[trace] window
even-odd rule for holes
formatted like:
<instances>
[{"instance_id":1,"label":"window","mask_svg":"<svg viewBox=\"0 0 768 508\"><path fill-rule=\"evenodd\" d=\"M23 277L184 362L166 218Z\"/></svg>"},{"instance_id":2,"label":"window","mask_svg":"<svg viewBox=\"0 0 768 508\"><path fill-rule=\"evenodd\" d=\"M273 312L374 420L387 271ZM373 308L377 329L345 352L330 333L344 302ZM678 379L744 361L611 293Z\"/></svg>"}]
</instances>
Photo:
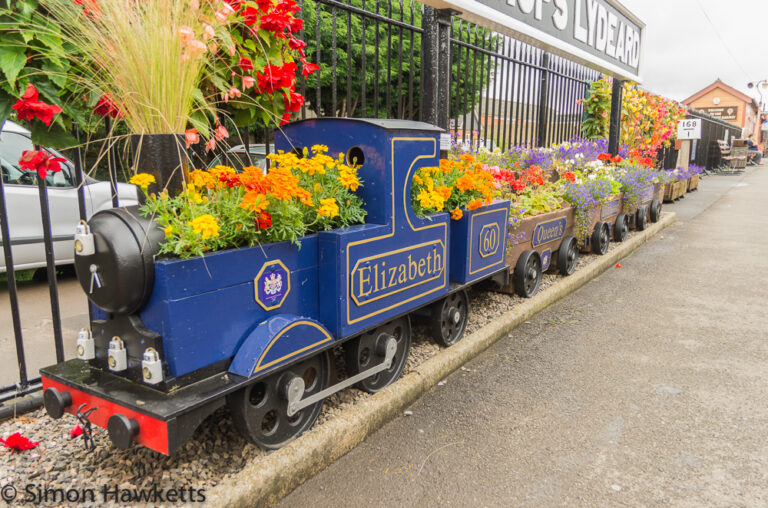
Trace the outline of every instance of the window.
<instances>
[{"instance_id":1,"label":"window","mask_svg":"<svg viewBox=\"0 0 768 508\"><path fill-rule=\"evenodd\" d=\"M13 132L4 131L0 133L0 167L2 171L3 184L22 185L36 185L36 180L33 173L22 170L19 166L18 161L21 157L24 151L34 150L34 147L31 141L27 136ZM58 187L69 187L73 186L71 175L70 171L66 164L61 164L62 171L55 173L49 173L46 179L47 186Z\"/></svg>"}]
</instances>

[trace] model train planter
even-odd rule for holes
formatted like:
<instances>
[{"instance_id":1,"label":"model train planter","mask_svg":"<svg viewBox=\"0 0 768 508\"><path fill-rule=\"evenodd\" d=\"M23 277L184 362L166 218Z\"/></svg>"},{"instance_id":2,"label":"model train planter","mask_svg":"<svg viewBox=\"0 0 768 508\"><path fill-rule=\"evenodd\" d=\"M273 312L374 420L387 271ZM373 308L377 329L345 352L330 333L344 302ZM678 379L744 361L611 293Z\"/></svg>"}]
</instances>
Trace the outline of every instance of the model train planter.
<instances>
[{"instance_id":1,"label":"model train planter","mask_svg":"<svg viewBox=\"0 0 768 508\"><path fill-rule=\"evenodd\" d=\"M649 222L655 223L660 220L662 210L662 206L667 186L660 184L653 184L646 187L644 191L638 208L633 212L626 210L626 203L624 212L626 213L629 219L629 230L644 231Z\"/></svg>"},{"instance_id":2,"label":"model train planter","mask_svg":"<svg viewBox=\"0 0 768 508\"><path fill-rule=\"evenodd\" d=\"M568 207L556 211L523 219L517 226L507 230L508 241L506 249L506 263L510 268L511 282L502 288L502 293L515 293L523 297L529 298L536 294L540 286L543 272L551 269L556 270L563 275L571 275L575 269L578 258L578 243L574 233L574 208Z\"/></svg>"},{"instance_id":3,"label":"model train planter","mask_svg":"<svg viewBox=\"0 0 768 508\"><path fill-rule=\"evenodd\" d=\"M509 287L507 225L510 203L505 200L465 213L463 219L453 222L446 212L417 218L409 200L412 175L421 167L438 165L440 129L423 123L389 120L322 119L286 125L276 135L276 148L288 152L294 148L327 143L330 153L341 153L363 165L357 171L365 185L357 191L364 203L367 224L306 235L299 246L286 242L216 252L189 259L158 259L153 254L164 235L157 225L128 207L95 214L82 234L76 264L78 276L95 309L90 330L81 330L77 340L77 358L41 369L46 411L55 419L67 412L106 428L113 444L126 449L135 442L167 455L179 450L206 416L228 403L236 426L253 442L264 448L278 448L313 426L325 397L352 385L373 393L398 379L405 365L411 341L410 312L427 312L435 341L447 346L462 338L469 312L466 288L489 279L501 287ZM563 211L530 222L527 259L537 259L539 271L569 235L573 212ZM330 349L342 344L350 377L331 384Z\"/></svg>"},{"instance_id":4,"label":"model train planter","mask_svg":"<svg viewBox=\"0 0 768 508\"><path fill-rule=\"evenodd\" d=\"M592 232L579 245L581 252L590 252L599 255L607 253L611 241L621 242L625 241L629 232L629 217L623 211L623 193L616 195L610 196L603 202L599 204L591 214L591 223L588 230Z\"/></svg>"},{"instance_id":5,"label":"model train planter","mask_svg":"<svg viewBox=\"0 0 768 508\"><path fill-rule=\"evenodd\" d=\"M691 192L697 190L699 185L700 175L696 173L692 174L688 182L688 185L687 192Z\"/></svg>"},{"instance_id":6,"label":"model train planter","mask_svg":"<svg viewBox=\"0 0 768 508\"><path fill-rule=\"evenodd\" d=\"M668 203L676 200L684 196L687 190L688 182L687 178L673 183L669 183L665 185L664 190L663 201Z\"/></svg>"}]
</instances>

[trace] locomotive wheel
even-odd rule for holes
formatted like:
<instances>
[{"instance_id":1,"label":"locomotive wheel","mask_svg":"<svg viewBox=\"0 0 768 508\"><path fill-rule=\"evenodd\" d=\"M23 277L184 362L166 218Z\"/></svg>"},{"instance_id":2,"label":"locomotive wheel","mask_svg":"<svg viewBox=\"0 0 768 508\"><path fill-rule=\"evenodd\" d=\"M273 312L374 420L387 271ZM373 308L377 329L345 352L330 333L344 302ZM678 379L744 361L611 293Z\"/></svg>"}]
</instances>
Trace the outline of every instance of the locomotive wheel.
<instances>
[{"instance_id":1,"label":"locomotive wheel","mask_svg":"<svg viewBox=\"0 0 768 508\"><path fill-rule=\"evenodd\" d=\"M648 210L646 206L642 206L637 210L636 223L636 228L638 231L642 231L646 229L647 221Z\"/></svg>"},{"instance_id":2,"label":"locomotive wheel","mask_svg":"<svg viewBox=\"0 0 768 508\"><path fill-rule=\"evenodd\" d=\"M628 221L628 217L625 213L620 213L617 217L616 221L614 225L614 241L619 242L624 242L628 236L629 228Z\"/></svg>"},{"instance_id":3,"label":"locomotive wheel","mask_svg":"<svg viewBox=\"0 0 768 508\"><path fill-rule=\"evenodd\" d=\"M447 297L433 304L430 310L430 329L431 335L438 344L449 347L458 342L463 336L466 327L469 311L469 304L466 292L462 290L453 293Z\"/></svg>"},{"instance_id":4,"label":"locomotive wheel","mask_svg":"<svg viewBox=\"0 0 768 508\"><path fill-rule=\"evenodd\" d=\"M598 222L592 235L591 240L592 252L599 255L605 254L608 250L610 242L610 230L608 224L604 222Z\"/></svg>"},{"instance_id":5,"label":"locomotive wheel","mask_svg":"<svg viewBox=\"0 0 768 508\"><path fill-rule=\"evenodd\" d=\"M350 376L355 375L384 361L383 349L378 346L390 337L394 337L397 343L397 349L390 368L359 382L355 386L369 393L377 392L393 382L400 377L405 366L410 348L411 340L411 329L409 317L405 316L389 322L356 338L352 339L344 344L344 350L347 369Z\"/></svg>"},{"instance_id":6,"label":"locomotive wheel","mask_svg":"<svg viewBox=\"0 0 768 508\"><path fill-rule=\"evenodd\" d=\"M289 381L295 376L302 378L305 386L304 398L327 388L330 382L330 361L325 352L293 365L257 382L253 383L229 396L228 403L231 409L234 424L247 439L264 449L275 449L280 448L312 427L320 412L323 400L301 410L290 418L287 414L288 403L286 394Z\"/></svg>"},{"instance_id":7,"label":"locomotive wheel","mask_svg":"<svg viewBox=\"0 0 768 508\"><path fill-rule=\"evenodd\" d=\"M516 293L520 296L526 298L530 298L536 294L540 286L542 275L542 267L541 258L538 252L534 250L527 250L522 253L516 264L514 272L514 284Z\"/></svg>"},{"instance_id":8,"label":"locomotive wheel","mask_svg":"<svg viewBox=\"0 0 768 508\"><path fill-rule=\"evenodd\" d=\"M650 218L651 222L658 222L660 218L662 209L662 205L660 201L654 199L650 206Z\"/></svg>"},{"instance_id":9,"label":"locomotive wheel","mask_svg":"<svg viewBox=\"0 0 768 508\"><path fill-rule=\"evenodd\" d=\"M577 239L573 236L566 236L562 241L558 253L557 267L560 274L564 276L571 275L575 270L578 259L579 252Z\"/></svg>"}]
</instances>

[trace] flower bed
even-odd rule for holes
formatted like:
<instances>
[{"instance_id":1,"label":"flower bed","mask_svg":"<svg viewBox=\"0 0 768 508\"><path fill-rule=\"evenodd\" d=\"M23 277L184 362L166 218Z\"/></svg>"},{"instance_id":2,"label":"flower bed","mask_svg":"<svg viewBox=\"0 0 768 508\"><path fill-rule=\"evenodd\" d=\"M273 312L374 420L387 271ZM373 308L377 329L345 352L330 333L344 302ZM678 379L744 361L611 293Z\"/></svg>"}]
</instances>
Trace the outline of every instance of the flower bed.
<instances>
[{"instance_id":1,"label":"flower bed","mask_svg":"<svg viewBox=\"0 0 768 508\"><path fill-rule=\"evenodd\" d=\"M294 153L282 153L270 155L273 166L266 174L258 167L248 167L238 174L233 168L218 166L210 170L195 170L190 173L190 181L180 195L171 198L165 191L158 195L147 193L147 188L155 179L149 174L137 174L130 180L147 194L147 203L140 208L145 217L153 217L165 233L166 240L160 246L159 253L175 257L188 258L223 249L286 241L298 244L301 238L312 233L362 223L365 215L361 199L353 193L362 185L357 175L357 168L344 163L342 153L336 159L326 155L327 147L315 144L310 151L305 148L300 156Z\"/></svg>"}]
</instances>

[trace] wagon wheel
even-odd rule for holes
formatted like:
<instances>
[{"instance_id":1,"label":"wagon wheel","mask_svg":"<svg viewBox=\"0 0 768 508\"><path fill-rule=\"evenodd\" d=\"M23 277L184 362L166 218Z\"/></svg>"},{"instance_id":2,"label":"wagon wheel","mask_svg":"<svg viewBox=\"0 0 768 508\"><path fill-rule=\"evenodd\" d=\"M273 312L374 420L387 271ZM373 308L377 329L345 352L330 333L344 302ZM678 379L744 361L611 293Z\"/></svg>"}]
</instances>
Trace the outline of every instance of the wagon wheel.
<instances>
[{"instance_id":1,"label":"wagon wheel","mask_svg":"<svg viewBox=\"0 0 768 508\"><path fill-rule=\"evenodd\" d=\"M573 236L566 236L562 241L558 253L557 267L560 274L566 276L571 275L575 270L578 259L579 252L577 239Z\"/></svg>"},{"instance_id":2,"label":"wagon wheel","mask_svg":"<svg viewBox=\"0 0 768 508\"><path fill-rule=\"evenodd\" d=\"M662 205L660 201L654 199L650 206L650 218L651 222L658 222L660 218L662 209Z\"/></svg>"},{"instance_id":3,"label":"wagon wheel","mask_svg":"<svg viewBox=\"0 0 768 508\"><path fill-rule=\"evenodd\" d=\"M461 290L453 293L445 298L433 304L430 310L430 333L434 340L445 347L449 347L461 340L466 327L469 311L468 297L465 291Z\"/></svg>"},{"instance_id":4,"label":"wagon wheel","mask_svg":"<svg viewBox=\"0 0 768 508\"><path fill-rule=\"evenodd\" d=\"M351 376L373 367L384 361L384 351L383 344L391 336L397 341L397 349L390 368L359 382L355 386L370 393L375 393L395 381L401 375L407 360L411 342L411 327L408 315L389 322L377 328L352 339L344 344L344 350L347 369Z\"/></svg>"},{"instance_id":5,"label":"wagon wheel","mask_svg":"<svg viewBox=\"0 0 768 508\"><path fill-rule=\"evenodd\" d=\"M234 424L247 439L264 449L278 449L311 428L319 415L323 401L318 402L307 407L290 417L288 415L287 385L294 376L302 377L305 387L303 399L328 387L330 382L330 362L325 352L283 369L236 392L228 397L228 403L231 409Z\"/></svg>"},{"instance_id":6,"label":"wagon wheel","mask_svg":"<svg viewBox=\"0 0 768 508\"><path fill-rule=\"evenodd\" d=\"M628 236L629 228L628 221L628 217L625 213L620 213L617 217L616 221L614 225L614 241L619 242L624 242Z\"/></svg>"},{"instance_id":7,"label":"wagon wheel","mask_svg":"<svg viewBox=\"0 0 768 508\"><path fill-rule=\"evenodd\" d=\"M591 239L592 251L596 254L601 255L605 254L608 250L610 242L610 230L608 224L604 222L598 222L593 232Z\"/></svg>"},{"instance_id":8,"label":"wagon wheel","mask_svg":"<svg viewBox=\"0 0 768 508\"><path fill-rule=\"evenodd\" d=\"M638 231L642 231L646 229L647 222L648 210L646 206L642 206L638 208L636 218L636 228Z\"/></svg>"},{"instance_id":9,"label":"wagon wheel","mask_svg":"<svg viewBox=\"0 0 768 508\"><path fill-rule=\"evenodd\" d=\"M542 267L541 258L538 252L534 250L527 250L522 253L516 264L513 277L514 279L515 290L518 295L525 298L529 298L535 295L539 288L542 276Z\"/></svg>"}]
</instances>

